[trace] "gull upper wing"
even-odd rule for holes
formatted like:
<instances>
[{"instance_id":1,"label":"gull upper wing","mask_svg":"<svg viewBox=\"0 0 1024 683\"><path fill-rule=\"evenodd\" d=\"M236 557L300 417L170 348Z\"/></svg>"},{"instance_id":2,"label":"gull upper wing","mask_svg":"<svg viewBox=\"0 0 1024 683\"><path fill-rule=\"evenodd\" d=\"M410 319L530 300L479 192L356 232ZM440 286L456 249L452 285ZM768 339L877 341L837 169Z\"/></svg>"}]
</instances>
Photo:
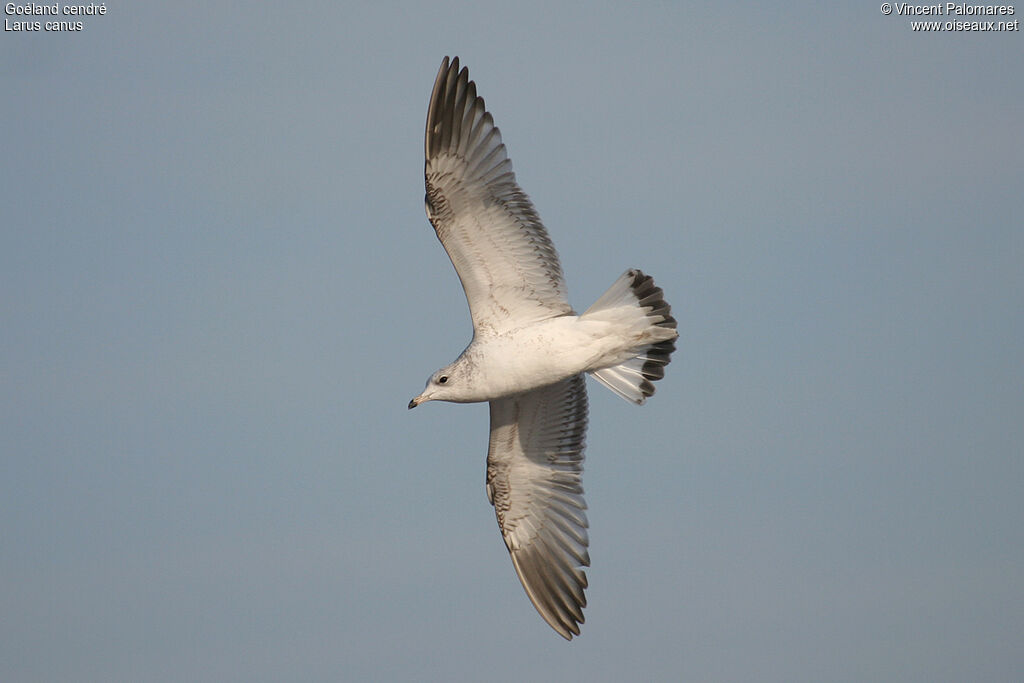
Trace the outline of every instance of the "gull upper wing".
<instances>
[{"instance_id":1,"label":"gull upper wing","mask_svg":"<svg viewBox=\"0 0 1024 683\"><path fill-rule=\"evenodd\" d=\"M548 624L568 640L579 633L579 624L584 622L586 575L582 567L589 566L587 523L581 480L587 420L587 394L583 375L578 375L552 385L490 403L491 430L487 466L486 489L516 571L531 601Z\"/></svg>"},{"instance_id":2,"label":"gull upper wing","mask_svg":"<svg viewBox=\"0 0 1024 683\"><path fill-rule=\"evenodd\" d=\"M475 331L498 331L572 312L558 256L532 203L517 183L499 131L465 68L459 69L459 58L444 58L430 98L425 135L426 212L457 272L467 296Z\"/></svg>"}]
</instances>

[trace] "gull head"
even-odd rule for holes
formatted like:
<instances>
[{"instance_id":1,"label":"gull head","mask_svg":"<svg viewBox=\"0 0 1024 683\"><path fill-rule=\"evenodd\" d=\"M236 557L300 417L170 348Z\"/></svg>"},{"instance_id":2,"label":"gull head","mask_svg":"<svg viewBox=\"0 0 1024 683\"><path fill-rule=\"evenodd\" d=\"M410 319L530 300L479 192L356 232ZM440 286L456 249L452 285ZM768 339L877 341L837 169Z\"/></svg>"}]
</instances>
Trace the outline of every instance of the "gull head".
<instances>
[{"instance_id":1,"label":"gull head","mask_svg":"<svg viewBox=\"0 0 1024 683\"><path fill-rule=\"evenodd\" d=\"M459 389L453 364L437 371L427 380L424 391L409 402L408 406L409 410L430 400L458 400Z\"/></svg>"}]
</instances>

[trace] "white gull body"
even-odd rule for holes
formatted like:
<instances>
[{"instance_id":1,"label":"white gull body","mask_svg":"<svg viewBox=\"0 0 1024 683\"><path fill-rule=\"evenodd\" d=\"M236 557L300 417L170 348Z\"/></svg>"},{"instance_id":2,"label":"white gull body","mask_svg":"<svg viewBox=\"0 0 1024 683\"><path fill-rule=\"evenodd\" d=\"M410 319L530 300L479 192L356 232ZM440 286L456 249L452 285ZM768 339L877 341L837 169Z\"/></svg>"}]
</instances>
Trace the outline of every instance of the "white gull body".
<instances>
[{"instance_id":1,"label":"white gull body","mask_svg":"<svg viewBox=\"0 0 1024 683\"><path fill-rule=\"evenodd\" d=\"M444 59L435 81L428 111L425 144L426 207L428 215L463 284L474 326L473 340L456 361L431 375L423 392L409 402L409 409L427 401L490 402L491 433L487 461L486 488L515 569L534 606L551 627L568 640L580 633L587 581L583 567L589 566L587 524L581 479L588 404L583 374L589 374L625 399L641 405L655 391L652 382L662 378L677 336L670 308L650 277L635 269L628 270L581 316L568 305L565 281L555 249L530 200L518 185L498 129L458 58Z\"/></svg>"}]
</instances>

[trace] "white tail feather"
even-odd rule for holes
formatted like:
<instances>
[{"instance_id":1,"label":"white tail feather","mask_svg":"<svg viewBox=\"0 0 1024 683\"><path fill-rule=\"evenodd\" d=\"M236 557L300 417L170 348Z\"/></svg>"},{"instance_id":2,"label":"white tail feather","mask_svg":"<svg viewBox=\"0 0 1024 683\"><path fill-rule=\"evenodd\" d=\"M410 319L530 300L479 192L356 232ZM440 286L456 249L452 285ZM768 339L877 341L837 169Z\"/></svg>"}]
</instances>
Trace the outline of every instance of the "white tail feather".
<instances>
[{"instance_id":1,"label":"white tail feather","mask_svg":"<svg viewBox=\"0 0 1024 683\"><path fill-rule=\"evenodd\" d=\"M613 321L636 331L642 342L634 349L635 355L621 364L591 372L592 376L623 399L642 405L655 391L652 382L664 377L664 369L670 361L670 354L675 350L674 341L677 337L676 322L670 313L670 305L664 300L662 290L655 286L652 278L635 269L625 272L580 318L590 317Z\"/></svg>"}]
</instances>

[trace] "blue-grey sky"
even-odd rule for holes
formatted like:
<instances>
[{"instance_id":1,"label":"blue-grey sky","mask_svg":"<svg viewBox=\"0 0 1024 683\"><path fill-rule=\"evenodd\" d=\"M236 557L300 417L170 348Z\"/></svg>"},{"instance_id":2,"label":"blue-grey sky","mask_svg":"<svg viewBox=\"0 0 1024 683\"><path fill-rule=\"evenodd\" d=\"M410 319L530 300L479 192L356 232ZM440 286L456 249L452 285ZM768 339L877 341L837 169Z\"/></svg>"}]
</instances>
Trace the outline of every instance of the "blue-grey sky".
<instances>
[{"instance_id":1,"label":"blue-grey sky","mask_svg":"<svg viewBox=\"0 0 1024 683\"><path fill-rule=\"evenodd\" d=\"M878 4L514 3L234 3L112 3L75 33L5 31L0 41L4 119L0 204L0 676L4 681L519 680L1008 681L1024 672L1024 343L1024 83L1021 33L913 33L908 17L882 15ZM460 55L501 128L520 182L533 199L561 254L574 306L584 309L628 266L651 272L673 306L682 339L655 398L639 409L592 382L586 477L593 560L583 636L567 644L541 621L517 581L483 490L487 408L437 403L405 410L429 374L458 355L472 332L458 279L423 214L422 141L428 94L443 55Z\"/></svg>"}]
</instances>

